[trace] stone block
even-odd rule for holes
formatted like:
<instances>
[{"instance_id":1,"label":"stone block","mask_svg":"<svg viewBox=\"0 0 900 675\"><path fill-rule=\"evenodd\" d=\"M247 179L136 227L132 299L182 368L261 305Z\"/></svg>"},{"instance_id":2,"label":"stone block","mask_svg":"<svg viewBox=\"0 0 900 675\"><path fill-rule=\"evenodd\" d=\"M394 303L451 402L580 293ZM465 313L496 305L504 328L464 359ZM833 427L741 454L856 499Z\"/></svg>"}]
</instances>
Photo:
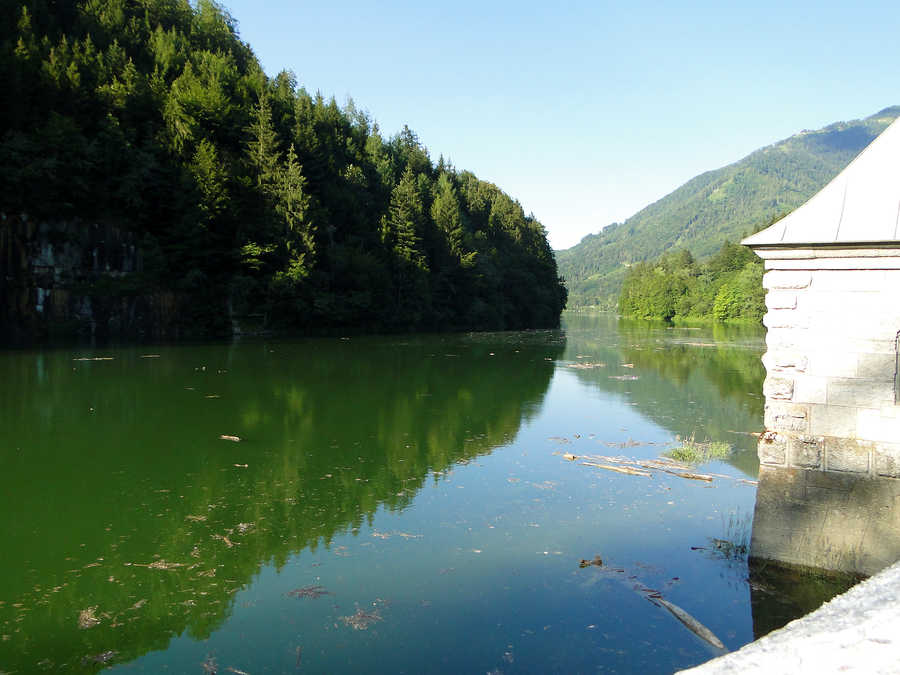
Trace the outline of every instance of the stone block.
<instances>
[{"instance_id":1,"label":"stone block","mask_svg":"<svg viewBox=\"0 0 900 675\"><path fill-rule=\"evenodd\" d=\"M762 358L763 363L768 371L784 371L788 370L800 372L806 371L808 363L807 357L800 352L784 350L768 350Z\"/></svg>"},{"instance_id":2,"label":"stone block","mask_svg":"<svg viewBox=\"0 0 900 675\"><path fill-rule=\"evenodd\" d=\"M828 378L803 374L795 377L794 382L794 389L792 401L798 403L826 404L826 399Z\"/></svg>"},{"instance_id":3,"label":"stone block","mask_svg":"<svg viewBox=\"0 0 900 675\"><path fill-rule=\"evenodd\" d=\"M878 291L885 287L887 280L884 270L871 269L851 269L847 270L815 270L812 274L811 287L816 291L830 291L845 292L849 291L868 292Z\"/></svg>"},{"instance_id":4,"label":"stone block","mask_svg":"<svg viewBox=\"0 0 900 675\"><path fill-rule=\"evenodd\" d=\"M879 408L886 405L893 405L894 399L893 379L870 380L855 378L830 378L827 384L827 394L826 403L829 405L848 406L860 408Z\"/></svg>"},{"instance_id":5,"label":"stone block","mask_svg":"<svg viewBox=\"0 0 900 675\"><path fill-rule=\"evenodd\" d=\"M900 478L900 444L896 444L876 443L872 453L873 467L873 472L878 475L896 478Z\"/></svg>"},{"instance_id":6,"label":"stone block","mask_svg":"<svg viewBox=\"0 0 900 675\"><path fill-rule=\"evenodd\" d=\"M760 436L758 443L758 456L761 464L766 465L783 466L786 464L788 444L788 438L784 435L769 431L767 431Z\"/></svg>"},{"instance_id":7,"label":"stone block","mask_svg":"<svg viewBox=\"0 0 900 675\"><path fill-rule=\"evenodd\" d=\"M802 435L789 438L788 446L789 450L789 465L797 468L814 469L823 469L824 442L822 438Z\"/></svg>"},{"instance_id":8,"label":"stone block","mask_svg":"<svg viewBox=\"0 0 900 675\"><path fill-rule=\"evenodd\" d=\"M808 329L796 328L770 327L766 334L766 343L768 348L774 350L806 353L812 347L818 344L822 337L814 332L811 334Z\"/></svg>"},{"instance_id":9,"label":"stone block","mask_svg":"<svg viewBox=\"0 0 900 675\"><path fill-rule=\"evenodd\" d=\"M870 336L866 338L857 337L846 340L844 344L847 350L851 351L858 354L869 354L896 355L896 332L890 334L881 336ZM897 323L900 324L900 318Z\"/></svg>"},{"instance_id":10,"label":"stone block","mask_svg":"<svg viewBox=\"0 0 900 675\"><path fill-rule=\"evenodd\" d=\"M857 438L857 425L858 409L849 407L829 405L809 404L809 434L817 436L830 436L844 438Z\"/></svg>"},{"instance_id":11,"label":"stone block","mask_svg":"<svg viewBox=\"0 0 900 675\"><path fill-rule=\"evenodd\" d=\"M780 309L797 309L797 292L773 290L767 293L765 297L765 302L766 306L769 310Z\"/></svg>"},{"instance_id":12,"label":"stone block","mask_svg":"<svg viewBox=\"0 0 900 675\"><path fill-rule=\"evenodd\" d=\"M869 441L892 443L900 441L900 406L890 405L878 410L864 409L858 410L857 432L855 437Z\"/></svg>"},{"instance_id":13,"label":"stone block","mask_svg":"<svg viewBox=\"0 0 900 675\"><path fill-rule=\"evenodd\" d=\"M790 432L809 433L809 411L808 406L774 401L767 401L765 406L764 425L766 429L778 432Z\"/></svg>"},{"instance_id":14,"label":"stone block","mask_svg":"<svg viewBox=\"0 0 900 675\"><path fill-rule=\"evenodd\" d=\"M771 309L763 316L763 324L768 328L785 328L789 329L800 328L807 328L809 325L809 318L807 314L791 309Z\"/></svg>"},{"instance_id":15,"label":"stone block","mask_svg":"<svg viewBox=\"0 0 900 675\"><path fill-rule=\"evenodd\" d=\"M836 345L829 349L820 349L809 354L809 366L807 372L812 375L831 377L857 378L858 368L858 354L841 350Z\"/></svg>"},{"instance_id":16,"label":"stone block","mask_svg":"<svg viewBox=\"0 0 900 675\"><path fill-rule=\"evenodd\" d=\"M808 271L771 270L763 275L763 287L768 290L773 289L803 289L809 287L812 279L812 273Z\"/></svg>"},{"instance_id":17,"label":"stone block","mask_svg":"<svg viewBox=\"0 0 900 675\"><path fill-rule=\"evenodd\" d=\"M896 366L896 356L892 354L867 354L863 353L858 355L857 377L877 380L881 379L893 381L894 374Z\"/></svg>"},{"instance_id":18,"label":"stone block","mask_svg":"<svg viewBox=\"0 0 900 675\"><path fill-rule=\"evenodd\" d=\"M763 390L764 396L769 399L791 400L794 392L794 382L793 378L772 375L768 375L764 381Z\"/></svg>"},{"instance_id":19,"label":"stone block","mask_svg":"<svg viewBox=\"0 0 900 675\"><path fill-rule=\"evenodd\" d=\"M872 444L848 438L826 437L824 441L826 462L826 470L859 473L868 473L869 469Z\"/></svg>"}]
</instances>

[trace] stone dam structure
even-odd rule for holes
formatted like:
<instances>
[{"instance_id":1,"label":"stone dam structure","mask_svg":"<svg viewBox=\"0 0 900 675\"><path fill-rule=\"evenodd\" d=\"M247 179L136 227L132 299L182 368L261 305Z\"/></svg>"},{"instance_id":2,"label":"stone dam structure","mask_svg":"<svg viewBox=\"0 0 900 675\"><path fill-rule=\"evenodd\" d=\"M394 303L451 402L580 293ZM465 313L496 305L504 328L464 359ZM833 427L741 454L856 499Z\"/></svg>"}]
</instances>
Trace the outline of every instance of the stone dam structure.
<instances>
[{"instance_id":1,"label":"stone dam structure","mask_svg":"<svg viewBox=\"0 0 900 675\"><path fill-rule=\"evenodd\" d=\"M788 216L742 242L764 259L767 314L764 319L767 331L764 432L759 439L760 480L751 545L751 559L866 576L871 575L900 560L900 121L896 121L820 192Z\"/></svg>"}]
</instances>

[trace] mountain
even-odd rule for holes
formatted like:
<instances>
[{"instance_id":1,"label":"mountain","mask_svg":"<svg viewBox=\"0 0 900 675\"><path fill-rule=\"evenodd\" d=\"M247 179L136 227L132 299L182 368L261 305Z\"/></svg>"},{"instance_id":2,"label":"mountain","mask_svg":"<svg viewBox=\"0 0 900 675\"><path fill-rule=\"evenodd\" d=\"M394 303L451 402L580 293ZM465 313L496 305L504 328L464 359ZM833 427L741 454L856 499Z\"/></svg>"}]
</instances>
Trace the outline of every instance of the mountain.
<instances>
[{"instance_id":1,"label":"mountain","mask_svg":"<svg viewBox=\"0 0 900 675\"><path fill-rule=\"evenodd\" d=\"M598 305L608 307L614 306L627 268L633 263L654 259L669 249L686 249L699 259L710 256L727 241L736 241L800 206L827 183L900 114L900 106L892 106L862 120L835 123L815 131L805 130L784 140L760 149L735 163L697 176L663 198L640 211L622 223L611 224L598 233L589 235L572 248L555 252L559 271L566 280L569 291L569 307Z\"/></svg>"}]
</instances>

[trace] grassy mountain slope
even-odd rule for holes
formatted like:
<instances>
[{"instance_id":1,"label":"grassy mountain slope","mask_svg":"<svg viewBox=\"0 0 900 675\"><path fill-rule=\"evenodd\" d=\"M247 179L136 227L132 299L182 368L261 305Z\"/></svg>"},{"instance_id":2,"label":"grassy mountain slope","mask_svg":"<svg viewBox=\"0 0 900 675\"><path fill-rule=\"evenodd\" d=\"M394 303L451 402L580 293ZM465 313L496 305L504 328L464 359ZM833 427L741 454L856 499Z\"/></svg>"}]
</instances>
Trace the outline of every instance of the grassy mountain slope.
<instances>
[{"instance_id":1,"label":"grassy mountain slope","mask_svg":"<svg viewBox=\"0 0 900 675\"><path fill-rule=\"evenodd\" d=\"M711 255L727 240L735 241L801 205L838 173L892 121L900 115L900 106L893 106L865 119L835 123L817 131L805 130L789 138L756 151L736 163L699 175L622 223L614 223L596 234L589 235L573 248L555 252L560 274L567 280L570 307L597 305L609 307L614 305L626 270L631 263L654 259L669 249L688 249L699 259Z\"/></svg>"}]
</instances>

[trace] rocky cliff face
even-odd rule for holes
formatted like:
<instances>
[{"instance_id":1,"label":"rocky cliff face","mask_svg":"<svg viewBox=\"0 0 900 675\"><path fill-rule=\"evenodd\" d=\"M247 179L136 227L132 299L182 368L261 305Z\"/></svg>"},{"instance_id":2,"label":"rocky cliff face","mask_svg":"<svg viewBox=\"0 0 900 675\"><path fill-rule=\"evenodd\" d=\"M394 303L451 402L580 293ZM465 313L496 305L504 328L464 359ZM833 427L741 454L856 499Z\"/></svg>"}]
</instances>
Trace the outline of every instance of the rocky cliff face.
<instances>
[{"instance_id":1,"label":"rocky cliff face","mask_svg":"<svg viewBox=\"0 0 900 675\"><path fill-rule=\"evenodd\" d=\"M37 222L24 214L14 215L0 213L0 338L22 342L49 337L150 338L175 337L179 331L176 319L181 301L178 294L168 291L148 289L143 273L143 258L140 245L133 233L108 225L75 221L65 222Z\"/></svg>"}]
</instances>

